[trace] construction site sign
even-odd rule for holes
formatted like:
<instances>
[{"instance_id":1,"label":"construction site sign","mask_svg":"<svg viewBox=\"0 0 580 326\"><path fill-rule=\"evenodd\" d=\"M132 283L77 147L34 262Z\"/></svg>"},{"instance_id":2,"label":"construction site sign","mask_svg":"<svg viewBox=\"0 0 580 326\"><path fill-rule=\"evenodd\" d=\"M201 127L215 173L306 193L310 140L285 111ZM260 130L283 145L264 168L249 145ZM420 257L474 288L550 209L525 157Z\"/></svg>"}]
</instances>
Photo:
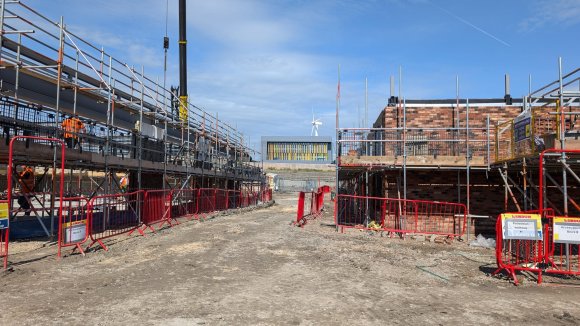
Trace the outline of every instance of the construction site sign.
<instances>
[{"instance_id":1,"label":"construction site sign","mask_svg":"<svg viewBox=\"0 0 580 326\"><path fill-rule=\"evenodd\" d=\"M531 124L531 115L528 110L526 111L514 119L514 138L515 142L517 142L531 138L532 125Z\"/></svg>"},{"instance_id":2,"label":"construction site sign","mask_svg":"<svg viewBox=\"0 0 580 326\"><path fill-rule=\"evenodd\" d=\"M538 214L529 214L507 213L501 215L503 231L503 238L506 239L533 240L543 240L542 231L541 216Z\"/></svg>"},{"instance_id":3,"label":"construction site sign","mask_svg":"<svg viewBox=\"0 0 580 326\"><path fill-rule=\"evenodd\" d=\"M75 221L63 224L64 238L64 243L68 244L80 242L84 241L86 237L87 221L86 219L84 220Z\"/></svg>"},{"instance_id":4,"label":"construction site sign","mask_svg":"<svg viewBox=\"0 0 580 326\"><path fill-rule=\"evenodd\" d=\"M0 203L0 229L7 229L9 226L9 210L8 203Z\"/></svg>"},{"instance_id":5,"label":"construction site sign","mask_svg":"<svg viewBox=\"0 0 580 326\"><path fill-rule=\"evenodd\" d=\"M580 217L554 217L553 232L553 239L555 243L559 243L580 244Z\"/></svg>"}]
</instances>

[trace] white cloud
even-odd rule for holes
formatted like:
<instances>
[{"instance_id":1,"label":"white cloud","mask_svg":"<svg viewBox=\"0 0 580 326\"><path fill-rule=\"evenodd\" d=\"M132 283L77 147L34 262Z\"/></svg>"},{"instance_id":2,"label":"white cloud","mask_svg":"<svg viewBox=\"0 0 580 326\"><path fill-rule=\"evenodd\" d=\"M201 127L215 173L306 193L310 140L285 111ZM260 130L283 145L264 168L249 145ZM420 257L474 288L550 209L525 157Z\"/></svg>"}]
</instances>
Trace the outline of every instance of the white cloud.
<instances>
[{"instance_id":1,"label":"white cloud","mask_svg":"<svg viewBox=\"0 0 580 326\"><path fill-rule=\"evenodd\" d=\"M526 31L532 31L548 24L555 24L565 26L571 26L580 23L580 0L537 0L531 4L532 13L531 16L521 22L520 25L521 30Z\"/></svg>"}]
</instances>

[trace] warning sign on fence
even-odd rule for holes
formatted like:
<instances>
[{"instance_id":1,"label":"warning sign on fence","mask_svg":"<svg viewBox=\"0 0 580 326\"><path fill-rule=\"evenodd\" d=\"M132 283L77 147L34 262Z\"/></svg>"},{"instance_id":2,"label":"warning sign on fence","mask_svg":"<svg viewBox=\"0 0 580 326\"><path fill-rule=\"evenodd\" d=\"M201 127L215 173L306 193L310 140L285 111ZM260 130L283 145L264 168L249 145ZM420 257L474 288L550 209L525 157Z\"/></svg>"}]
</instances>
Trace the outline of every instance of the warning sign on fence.
<instances>
[{"instance_id":1,"label":"warning sign on fence","mask_svg":"<svg viewBox=\"0 0 580 326\"><path fill-rule=\"evenodd\" d=\"M541 218L539 214L527 214L507 213L505 214L501 214L503 230L503 238L506 239L533 240L542 240L542 231Z\"/></svg>"},{"instance_id":2,"label":"warning sign on fence","mask_svg":"<svg viewBox=\"0 0 580 326\"><path fill-rule=\"evenodd\" d=\"M576 217L554 217L553 235L553 239L555 243L563 243L580 244L580 218Z\"/></svg>"},{"instance_id":3,"label":"warning sign on fence","mask_svg":"<svg viewBox=\"0 0 580 326\"><path fill-rule=\"evenodd\" d=\"M8 203L0 203L0 229L7 229L9 226L9 210Z\"/></svg>"},{"instance_id":4,"label":"warning sign on fence","mask_svg":"<svg viewBox=\"0 0 580 326\"><path fill-rule=\"evenodd\" d=\"M79 242L85 240L86 234L86 220L79 220L81 221L76 221L63 224L64 242L67 244Z\"/></svg>"}]
</instances>

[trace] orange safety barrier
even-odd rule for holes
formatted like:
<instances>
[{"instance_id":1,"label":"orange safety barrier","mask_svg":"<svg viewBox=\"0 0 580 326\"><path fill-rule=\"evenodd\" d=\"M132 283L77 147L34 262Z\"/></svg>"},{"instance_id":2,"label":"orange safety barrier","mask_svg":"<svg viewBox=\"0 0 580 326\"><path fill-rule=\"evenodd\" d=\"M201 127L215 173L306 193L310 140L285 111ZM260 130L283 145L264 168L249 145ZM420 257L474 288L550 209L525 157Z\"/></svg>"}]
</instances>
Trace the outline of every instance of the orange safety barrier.
<instances>
[{"instance_id":1,"label":"orange safety barrier","mask_svg":"<svg viewBox=\"0 0 580 326\"><path fill-rule=\"evenodd\" d=\"M455 203L385 198L348 195L337 195L335 219L336 225L341 228L355 228L386 231L397 233L415 233L444 235L452 237L462 237L466 230L467 213L465 205Z\"/></svg>"},{"instance_id":2,"label":"orange safety barrier","mask_svg":"<svg viewBox=\"0 0 580 326\"><path fill-rule=\"evenodd\" d=\"M144 195L142 222L144 226L144 229L149 228L152 232L156 232L152 225L158 224L160 229L165 223L172 227L172 199L173 191L169 190L147 190Z\"/></svg>"},{"instance_id":3,"label":"orange safety barrier","mask_svg":"<svg viewBox=\"0 0 580 326\"><path fill-rule=\"evenodd\" d=\"M560 275L580 275L580 217L564 217L554 216L552 209L546 209L540 214L536 211L509 213L499 214L496 224L496 260L498 267L492 276L505 271L515 284L519 284L516 274L519 270L538 274L537 284L543 283L543 274Z\"/></svg>"},{"instance_id":4,"label":"orange safety barrier","mask_svg":"<svg viewBox=\"0 0 580 326\"><path fill-rule=\"evenodd\" d=\"M79 249L80 253L85 255L81 245L87 241L89 237L89 216L90 206L88 198L84 197L72 197L68 198L63 198L61 213L59 216L58 243L58 252L57 257L61 257L61 252L62 248L72 246L74 250Z\"/></svg>"},{"instance_id":5,"label":"orange safety barrier","mask_svg":"<svg viewBox=\"0 0 580 326\"><path fill-rule=\"evenodd\" d=\"M122 234L129 233L136 230L142 235L144 235L143 231L139 228L141 225L141 217L143 205L144 191L141 190L130 193L98 196L91 199L89 214L90 236L92 243L86 248L88 249L97 242L103 249L108 250L102 241L104 239Z\"/></svg>"},{"instance_id":6,"label":"orange safety barrier","mask_svg":"<svg viewBox=\"0 0 580 326\"><path fill-rule=\"evenodd\" d=\"M9 206L7 200L1 200L0 203L0 257L3 258L3 268L6 269L8 262L9 238Z\"/></svg>"}]
</instances>

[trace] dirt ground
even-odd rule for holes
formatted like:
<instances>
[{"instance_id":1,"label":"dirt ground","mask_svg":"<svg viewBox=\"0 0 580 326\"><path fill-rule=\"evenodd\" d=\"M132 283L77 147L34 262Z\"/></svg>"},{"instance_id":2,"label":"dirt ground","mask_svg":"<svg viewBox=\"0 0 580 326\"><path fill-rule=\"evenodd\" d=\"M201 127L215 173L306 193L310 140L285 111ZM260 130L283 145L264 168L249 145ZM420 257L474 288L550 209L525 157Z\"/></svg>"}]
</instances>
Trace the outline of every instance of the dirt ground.
<instances>
[{"instance_id":1,"label":"dirt ground","mask_svg":"<svg viewBox=\"0 0 580 326\"><path fill-rule=\"evenodd\" d=\"M568 286L536 285L532 278L521 275L522 286L515 287L507 279L488 276L495 268L492 249L468 247L464 242L440 244L427 241L392 238L377 233L352 230L342 234L334 230L330 204L323 216L301 228L289 225L295 216L297 194L276 194L274 206L228 215L221 214L205 222L191 221L144 236L119 237L108 242L110 251L98 250L89 252L86 257L69 254L57 262L55 245L42 246L42 242L15 243L11 245L13 270L0 273L0 325L33 325L56 324L91 325L132 324L146 325L333 324L365 325L376 324L454 325L459 324L580 324L580 296L578 288Z\"/></svg>"}]
</instances>

